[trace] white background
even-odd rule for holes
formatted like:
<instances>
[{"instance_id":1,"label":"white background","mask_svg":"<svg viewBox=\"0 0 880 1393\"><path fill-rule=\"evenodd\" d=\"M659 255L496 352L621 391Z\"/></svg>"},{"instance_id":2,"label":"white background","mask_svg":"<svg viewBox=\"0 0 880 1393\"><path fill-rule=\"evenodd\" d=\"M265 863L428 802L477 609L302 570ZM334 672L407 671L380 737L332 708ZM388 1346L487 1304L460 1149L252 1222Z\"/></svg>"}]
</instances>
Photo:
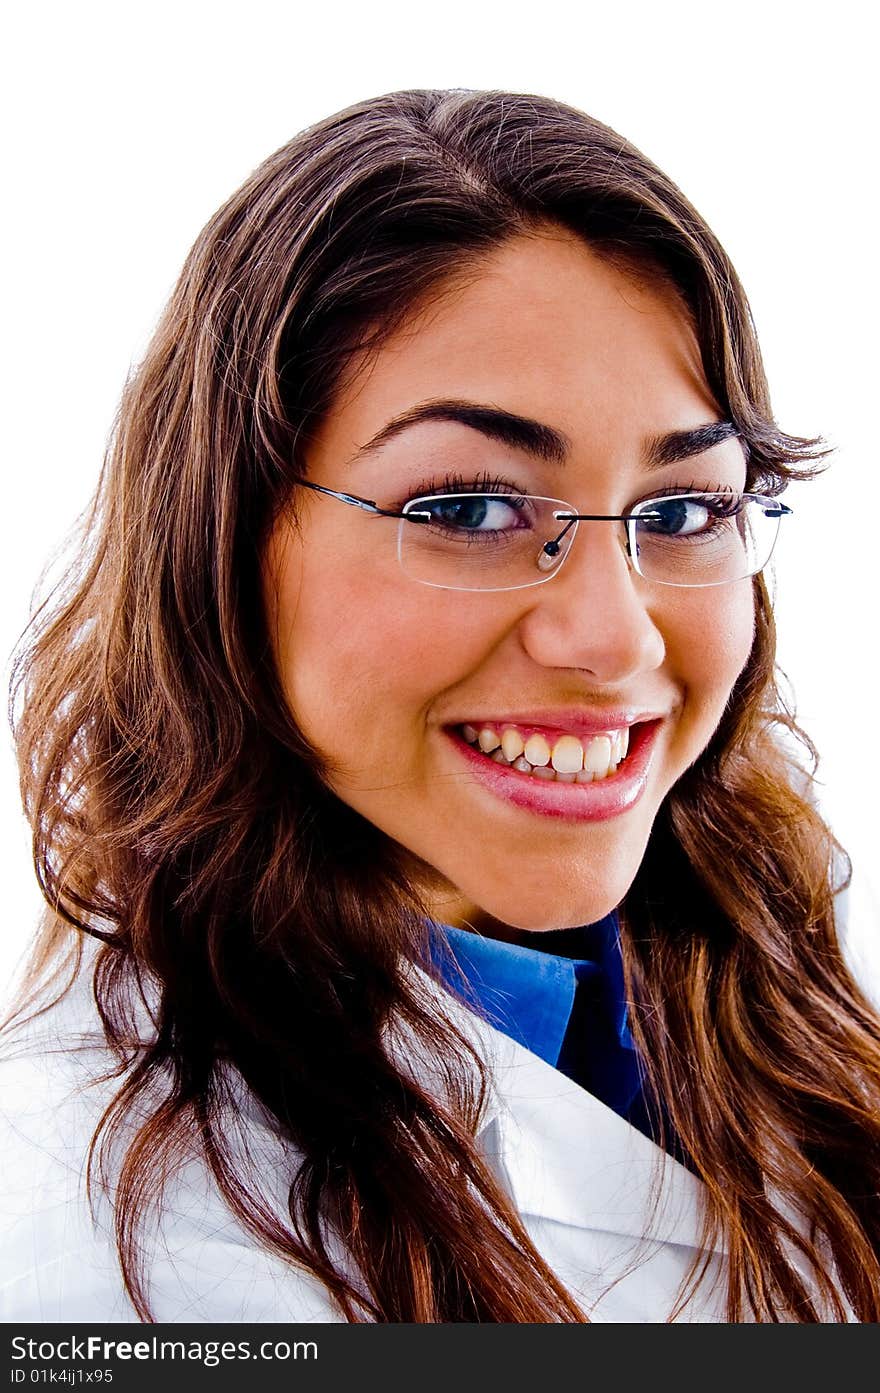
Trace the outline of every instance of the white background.
<instances>
[{"instance_id":1,"label":"white background","mask_svg":"<svg viewBox=\"0 0 880 1393\"><path fill-rule=\"evenodd\" d=\"M7 182L3 236L3 493L0 604L0 657L5 662L24 623L39 570L90 497L123 381L142 350L190 245L206 219L264 157L304 126L359 99L404 87L494 87L549 95L581 107L627 136L678 182L724 243L747 289L762 344L778 420L794 434L821 434L837 448L826 476L786 495L797 512L779 545L775 564L781 663L795 684L799 717L820 748L823 808L855 857L873 859L877 837L876 794L880 762L874 728L878 592L876 411L878 371L876 51L869 27L872 7L858 0L817 7L803 3L621 3L391 4L304 7L297 3L123 3L27 4L12 19L1 96ZM39 907L8 731L0 749L0 822L5 910L0 946L0 992L30 937Z\"/></svg>"}]
</instances>

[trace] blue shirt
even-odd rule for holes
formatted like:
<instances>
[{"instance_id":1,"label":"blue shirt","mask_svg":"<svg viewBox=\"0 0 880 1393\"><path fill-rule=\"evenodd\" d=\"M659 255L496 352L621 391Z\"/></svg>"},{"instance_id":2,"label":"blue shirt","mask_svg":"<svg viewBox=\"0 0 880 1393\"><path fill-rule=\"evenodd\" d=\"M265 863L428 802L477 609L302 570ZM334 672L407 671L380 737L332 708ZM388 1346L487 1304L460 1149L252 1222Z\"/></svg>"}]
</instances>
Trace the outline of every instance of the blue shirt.
<instances>
[{"instance_id":1,"label":"blue shirt","mask_svg":"<svg viewBox=\"0 0 880 1393\"><path fill-rule=\"evenodd\" d=\"M617 914L613 912L597 923L579 928L535 934L540 947L524 947L446 926L445 932L455 962L446 961L441 947L436 961L447 987L461 991L455 968L457 964L478 1007L493 1025L571 1078L646 1133L652 1135L642 1089L642 1069L628 1025Z\"/></svg>"}]
</instances>

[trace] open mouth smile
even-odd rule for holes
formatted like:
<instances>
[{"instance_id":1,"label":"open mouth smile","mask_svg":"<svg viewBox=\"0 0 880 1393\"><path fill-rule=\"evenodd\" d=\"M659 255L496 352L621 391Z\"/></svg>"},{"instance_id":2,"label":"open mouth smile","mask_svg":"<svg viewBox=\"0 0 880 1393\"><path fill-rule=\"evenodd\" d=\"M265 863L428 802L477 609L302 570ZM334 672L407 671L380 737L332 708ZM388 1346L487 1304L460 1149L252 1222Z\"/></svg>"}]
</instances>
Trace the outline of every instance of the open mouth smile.
<instances>
[{"instance_id":1,"label":"open mouth smile","mask_svg":"<svg viewBox=\"0 0 880 1393\"><path fill-rule=\"evenodd\" d=\"M512 767L519 772L547 780L562 782L592 783L614 775L627 756L631 728L627 726L587 737L580 737L570 734L546 734L538 730L507 725L500 728L484 725L479 728L466 724L460 727L462 738L497 763Z\"/></svg>"},{"instance_id":2,"label":"open mouth smile","mask_svg":"<svg viewBox=\"0 0 880 1393\"><path fill-rule=\"evenodd\" d=\"M476 724L464 723L446 728L446 733L478 781L498 798L528 811L562 819L593 821L615 816L633 806L644 794L657 735L664 721L660 718L578 735L570 732L503 721Z\"/></svg>"}]
</instances>

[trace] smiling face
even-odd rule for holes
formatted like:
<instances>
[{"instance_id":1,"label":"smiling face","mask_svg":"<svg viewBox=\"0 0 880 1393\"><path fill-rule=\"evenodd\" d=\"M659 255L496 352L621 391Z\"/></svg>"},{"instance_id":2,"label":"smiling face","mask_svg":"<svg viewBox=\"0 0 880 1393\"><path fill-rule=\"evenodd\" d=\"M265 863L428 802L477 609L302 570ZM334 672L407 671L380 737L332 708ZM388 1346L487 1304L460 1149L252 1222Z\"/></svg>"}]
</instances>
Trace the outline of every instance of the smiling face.
<instances>
[{"instance_id":1,"label":"smiling face","mask_svg":"<svg viewBox=\"0 0 880 1393\"><path fill-rule=\"evenodd\" d=\"M661 801L709 742L751 649L754 622L751 580L691 589L648 581L629 568L622 523L583 520L563 566L547 583L498 592L432 588L402 572L396 551L399 524L305 489L297 496L298 529L280 518L265 557L265 595L280 673L291 710L304 735L326 761L327 779L337 795L415 856L434 914L448 923L476 922L485 932L554 929L595 921L619 904L636 875ZM308 479L396 510L458 476L468 486L488 476L502 478L511 492L566 500L580 513L620 515L648 496L681 489L745 488L745 455L733 437L678 462L648 463L657 437L721 421L706 381L695 336L673 292L622 273L563 230L544 234L516 237L486 256L477 275L436 301L351 374L307 453ZM566 733L601 755L597 732L632 725L630 751L619 770L600 782L558 781L498 764L461 736L463 727L544 736L551 750ZM436 400L496 408L551 428L566 456L546 447L542 456L459 421L428 419L395 430L368 452L362 447L405 413Z\"/></svg>"}]
</instances>

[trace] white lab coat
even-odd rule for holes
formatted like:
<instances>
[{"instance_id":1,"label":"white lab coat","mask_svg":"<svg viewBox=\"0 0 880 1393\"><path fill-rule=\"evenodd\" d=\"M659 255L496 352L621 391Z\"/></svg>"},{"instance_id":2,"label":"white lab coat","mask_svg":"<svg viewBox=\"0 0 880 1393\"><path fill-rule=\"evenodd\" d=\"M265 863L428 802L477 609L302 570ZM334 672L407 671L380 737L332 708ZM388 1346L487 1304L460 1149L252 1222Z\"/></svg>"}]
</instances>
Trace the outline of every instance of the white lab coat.
<instances>
[{"instance_id":1,"label":"white lab coat","mask_svg":"<svg viewBox=\"0 0 880 1393\"><path fill-rule=\"evenodd\" d=\"M637 1130L557 1070L461 1008L461 1017L493 1069L494 1086L478 1135L479 1146L512 1198L535 1245L595 1321L658 1322L668 1319L698 1244L701 1181ZM124 1322L138 1319L123 1289L113 1241L111 1202L98 1191L94 1219L86 1203L83 1177L86 1148L105 1104L118 1084L87 1083L109 1059L99 1039L80 1053L69 1049L72 1034L95 1029L95 1019L85 978L62 1004L31 1029L28 1046L0 1065L0 1321ZM149 1224L148 1268L153 1311L160 1322L335 1322L343 1318L320 1281L261 1249L226 1208L203 1162L193 1159L172 1179L159 1224ZM229 1115L227 1136L257 1160L265 1194L283 1216L291 1161L259 1105L241 1089L239 1113ZM870 901L857 907L849 894L839 897L840 924L849 926L849 957L877 1001L880 928ZM678 1320L724 1321L724 1253L712 1252L706 1279ZM651 1214L651 1183L660 1160L665 1164L659 1207ZM66 1048L51 1054L44 1042L54 1034Z\"/></svg>"}]
</instances>

